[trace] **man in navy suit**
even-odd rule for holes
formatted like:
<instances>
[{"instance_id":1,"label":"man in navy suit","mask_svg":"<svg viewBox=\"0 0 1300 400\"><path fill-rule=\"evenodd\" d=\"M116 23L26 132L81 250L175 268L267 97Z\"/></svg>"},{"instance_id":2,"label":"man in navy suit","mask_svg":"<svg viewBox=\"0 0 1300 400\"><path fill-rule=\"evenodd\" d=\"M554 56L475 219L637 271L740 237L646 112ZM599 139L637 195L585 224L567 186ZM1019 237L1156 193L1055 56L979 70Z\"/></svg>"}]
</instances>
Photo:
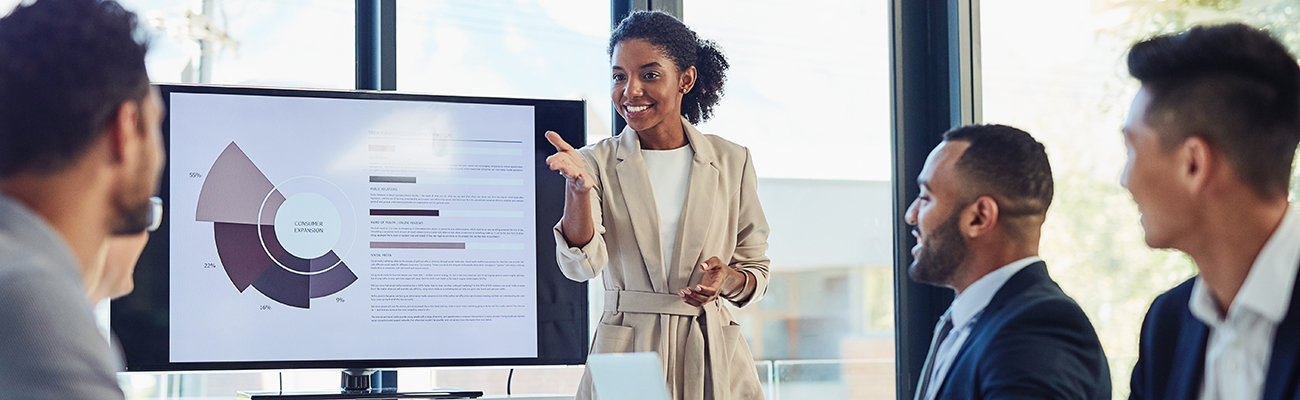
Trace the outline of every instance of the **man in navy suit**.
<instances>
[{"instance_id":1,"label":"man in navy suit","mask_svg":"<svg viewBox=\"0 0 1300 400\"><path fill-rule=\"evenodd\" d=\"M1300 214L1287 203L1292 164L1300 136L1300 67L1282 44L1263 31L1240 24L1193 28L1180 34L1160 36L1134 45L1128 57L1129 72L1143 84L1132 103L1124 134L1129 157L1122 181L1139 207L1146 242L1150 247L1182 250L1195 261L1200 274L1156 298L1143 323L1138 360L1131 379L1131 399L1295 399L1300 381L1300 315L1295 288L1300 255Z\"/></svg>"},{"instance_id":2,"label":"man in navy suit","mask_svg":"<svg viewBox=\"0 0 1300 400\"><path fill-rule=\"evenodd\" d=\"M944 141L930 153L917 180L922 191L908 209L906 218L919 242L911 251L915 259L908 272L914 280L955 289L957 296L938 324L915 396L917 400L1030 398L1039 399L1109 399L1112 395L1108 363L1092 325L1080 307L1050 278L1044 262L1037 257L1041 227L1053 195L1053 179L1044 147L1023 130L1001 125L977 125L958 128L945 134Z\"/></svg>"}]
</instances>

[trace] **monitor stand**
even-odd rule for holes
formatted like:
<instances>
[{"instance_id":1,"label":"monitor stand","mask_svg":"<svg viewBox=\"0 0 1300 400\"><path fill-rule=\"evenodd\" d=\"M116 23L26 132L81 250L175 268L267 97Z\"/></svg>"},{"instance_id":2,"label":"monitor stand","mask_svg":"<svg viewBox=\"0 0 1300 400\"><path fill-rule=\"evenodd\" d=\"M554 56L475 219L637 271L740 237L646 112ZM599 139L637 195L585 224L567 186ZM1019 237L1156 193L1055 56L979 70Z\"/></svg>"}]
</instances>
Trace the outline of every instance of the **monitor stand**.
<instances>
[{"instance_id":1,"label":"monitor stand","mask_svg":"<svg viewBox=\"0 0 1300 400\"><path fill-rule=\"evenodd\" d=\"M261 392L238 392L238 399L263 400L334 400L357 399L461 399L478 398L484 395L482 391L437 388L426 392L397 392L397 370L353 369L346 369L342 371L340 391L292 392L275 391Z\"/></svg>"}]
</instances>

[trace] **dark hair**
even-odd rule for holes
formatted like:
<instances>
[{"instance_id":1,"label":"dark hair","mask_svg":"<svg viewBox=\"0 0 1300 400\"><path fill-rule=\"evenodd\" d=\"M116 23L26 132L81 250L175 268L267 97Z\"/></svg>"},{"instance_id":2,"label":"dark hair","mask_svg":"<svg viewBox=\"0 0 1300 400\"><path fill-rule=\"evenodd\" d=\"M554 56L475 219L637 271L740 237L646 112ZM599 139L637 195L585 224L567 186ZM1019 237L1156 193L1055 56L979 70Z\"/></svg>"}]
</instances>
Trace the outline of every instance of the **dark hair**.
<instances>
[{"instance_id":1,"label":"dark hair","mask_svg":"<svg viewBox=\"0 0 1300 400\"><path fill-rule=\"evenodd\" d=\"M639 11L631 14L622 20L612 33L607 48L607 54L611 56L616 45L625 40L638 39L645 40L662 51L676 66L682 72L693 66L697 71L696 82L689 92L684 95L682 102L682 113L690 123L696 124L712 117L714 107L723 95L723 89L729 64L718 45L714 41L700 39L697 34L673 16L659 11Z\"/></svg>"},{"instance_id":2,"label":"dark hair","mask_svg":"<svg viewBox=\"0 0 1300 400\"><path fill-rule=\"evenodd\" d=\"M28 5L20 5L0 21L0 178L21 172L49 172L61 169L82 155L116 117L117 110L124 102L146 99L150 89L144 59L148 44L136 38L137 18L114 1L82 0L41 0Z\"/></svg>"},{"instance_id":3,"label":"dark hair","mask_svg":"<svg viewBox=\"0 0 1300 400\"><path fill-rule=\"evenodd\" d=\"M1284 46L1266 32L1243 24L1229 24L1217 26L1198 26L1178 34L1158 36L1133 45L1127 60L1130 74L1139 80L1150 96L1145 122L1158 129L1163 148L1170 150L1191 136L1200 137L1221 149L1242 180L1260 194L1267 196L1286 195L1289 186L1291 166L1300 136L1300 67Z\"/></svg>"},{"instance_id":4,"label":"dark hair","mask_svg":"<svg viewBox=\"0 0 1300 400\"><path fill-rule=\"evenodd\" d=\"M969 125L954 129L944 134L944 141L965 141L970 145L957 160L956 169L961 176L970 202L977 196L989 195L999 202L1000 214L1007 217L1045 215L1052 201L1054 185L1050 164L1044 146L1023 130L1004 125Z\"/></svg>"}]
</instances>

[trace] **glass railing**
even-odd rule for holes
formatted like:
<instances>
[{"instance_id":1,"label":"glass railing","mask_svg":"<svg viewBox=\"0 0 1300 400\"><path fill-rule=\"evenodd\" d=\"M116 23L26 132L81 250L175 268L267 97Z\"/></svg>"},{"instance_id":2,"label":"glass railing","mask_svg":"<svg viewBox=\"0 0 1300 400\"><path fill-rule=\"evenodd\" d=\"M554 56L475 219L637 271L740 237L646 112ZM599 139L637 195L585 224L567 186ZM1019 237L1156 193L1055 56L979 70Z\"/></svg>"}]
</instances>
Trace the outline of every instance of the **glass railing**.
<instances>
[{"instance_id":1,"label":"glass railing","mask_svg":"<svg viewBox=\"0 0 1300 400\"><path fill-rule=\"evenodd\" d=\"M895 399L895 367L893 359L856 359L854 360L783 360L773 361L765 368L771 372L769 376L770 382L764 389L769 400L820 399ZM764 368L760 367L760 378Z\"/></svg>"},{"instance_id":2,"label":"glass railing","mask_svg":"<svg viewBox=\"0 0 1300 400\"><path fill-rule=\"evenodd\" d=\"M830 399L895 399L894 359L876 359L830 360L764 360L754 363L767 400ZM149 373L126 373L119 375L128 399L232 398L237 391L287 391L320 390L338 386L338 370L296 370L292 371L192 373L181 374ZM405 391L420 391L435 387L455 387L481 390L488 395L505 395L505 387L510 368L494 367L420 368L399 370L399 389ZM528 394L573 394L583 371L583 366L518 367L514 369L511 394Z\"/></svg>"}]
</instances>

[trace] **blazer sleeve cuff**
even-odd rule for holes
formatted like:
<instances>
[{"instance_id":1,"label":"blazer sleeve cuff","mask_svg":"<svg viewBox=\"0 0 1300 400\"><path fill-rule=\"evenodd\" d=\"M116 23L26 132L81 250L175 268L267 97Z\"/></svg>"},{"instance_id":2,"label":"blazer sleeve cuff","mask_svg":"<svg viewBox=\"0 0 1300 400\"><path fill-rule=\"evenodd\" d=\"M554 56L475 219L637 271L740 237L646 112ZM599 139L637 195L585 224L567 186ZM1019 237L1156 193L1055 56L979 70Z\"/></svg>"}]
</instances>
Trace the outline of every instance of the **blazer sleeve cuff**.
<instances>
[{"instance_id":1,"label":"blazer sleeve cuff","mask_svg":"<svg viewBox=\"0 0 1300 400\"><path fill-rule=\"evenodd\" d=\"M572 280L583 281L594 278L598 272L593 268L591 255L601 250L600 239L597 235L585 245L580 247L572 246L565 237L558 222L553 229L556 245L557 261L563 273Z\"/></svg>"}]
</instances>

